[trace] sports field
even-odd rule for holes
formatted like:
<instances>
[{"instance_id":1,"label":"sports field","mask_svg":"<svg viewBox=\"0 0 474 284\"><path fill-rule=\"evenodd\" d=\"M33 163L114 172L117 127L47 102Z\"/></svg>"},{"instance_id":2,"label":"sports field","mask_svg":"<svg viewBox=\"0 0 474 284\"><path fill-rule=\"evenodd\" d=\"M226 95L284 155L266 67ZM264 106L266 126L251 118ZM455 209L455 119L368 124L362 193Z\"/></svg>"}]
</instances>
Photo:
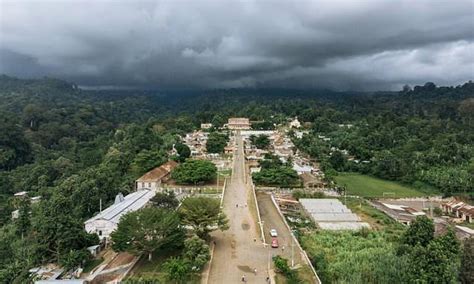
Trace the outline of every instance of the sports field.
<instances>
[{"instance_id":1,"label":"sports field","mask_svg":"<svg viewBox=\"0 0 474 284\"><path fill-rule=\"evenodd\" d=\"M340 186L347 185L347 195L356 195L364 197L383 197L390 198L413 197L419 197L426 196L426 193L421 192L412 187L407 186L399 183L380 179L356 173L349 173L345 174L341 174L335 177L336 183Z\"/></svg>"}]
</instances>

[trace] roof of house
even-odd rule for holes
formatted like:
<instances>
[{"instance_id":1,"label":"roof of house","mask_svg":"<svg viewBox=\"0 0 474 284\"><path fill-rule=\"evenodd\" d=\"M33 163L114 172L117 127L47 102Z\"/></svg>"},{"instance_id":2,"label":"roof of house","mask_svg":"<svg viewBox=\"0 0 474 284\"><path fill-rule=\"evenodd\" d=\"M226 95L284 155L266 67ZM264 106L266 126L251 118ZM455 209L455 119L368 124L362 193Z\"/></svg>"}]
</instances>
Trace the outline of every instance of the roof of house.
<instances>
[{"instance_id":1,"label":"roof of house","mask_svg":"<svg viewBox=\"0 0 474 284\"><path fill-rule=\"evenodd\" d=\"M147 182L156 181L160 180L171 172L171 171L179 164L174 161L169 161L164 164L146 173L136 181L139 182Z\"/></svg>"},{"instance_id":2,"label":"roof of house","mask_svg":"<svg viewBox=\"0 0 474 284\"><path fill-rule=\"evenodd\" d=\"M116 198L116 202L112 205L101 212L95 216L84 222L89 223L100 219L117 223L119 222L121 216L128 212L137 210L143 207L155 194L155 192L151 190L144 189L129 194L123 198Z\"/></svg>"}]
</instances>

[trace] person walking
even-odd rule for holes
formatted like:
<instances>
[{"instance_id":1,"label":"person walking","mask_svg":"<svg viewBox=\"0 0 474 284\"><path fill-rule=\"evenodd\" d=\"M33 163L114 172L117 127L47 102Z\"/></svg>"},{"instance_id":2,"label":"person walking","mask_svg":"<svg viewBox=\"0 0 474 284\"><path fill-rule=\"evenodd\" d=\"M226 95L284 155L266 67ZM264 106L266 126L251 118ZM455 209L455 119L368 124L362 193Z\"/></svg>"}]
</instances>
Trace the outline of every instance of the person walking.
<instances>
[{"instance_id":1,"label":"person walking","mask_svg":"<svg viewBox=\"0 0 474 284\"><path fill-rule=\"evenodd\" d=\"M246 282L246 278L244 274L241 279L243 281L241 282Z\"/></svg>"}]
</instances>

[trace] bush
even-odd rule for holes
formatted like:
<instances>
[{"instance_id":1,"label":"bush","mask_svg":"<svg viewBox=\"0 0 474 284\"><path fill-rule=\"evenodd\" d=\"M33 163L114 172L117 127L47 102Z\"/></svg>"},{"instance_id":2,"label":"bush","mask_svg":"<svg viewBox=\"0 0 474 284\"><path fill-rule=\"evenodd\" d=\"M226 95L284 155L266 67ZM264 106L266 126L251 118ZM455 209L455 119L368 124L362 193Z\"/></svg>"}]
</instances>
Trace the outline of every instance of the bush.
<instances>
[{"instance_id":1,"label":"bush","mask_svg":"<svg viewBox=\"0 0 474 284\"><path fill-rule=\"evenodd\" d=\"M299 280L296 271L293 270L289 267L287 259L278 255L273 257L273 260L276 271L284 275L287 279L289 283L299 283Z\"/></svg>"}]
</instances>

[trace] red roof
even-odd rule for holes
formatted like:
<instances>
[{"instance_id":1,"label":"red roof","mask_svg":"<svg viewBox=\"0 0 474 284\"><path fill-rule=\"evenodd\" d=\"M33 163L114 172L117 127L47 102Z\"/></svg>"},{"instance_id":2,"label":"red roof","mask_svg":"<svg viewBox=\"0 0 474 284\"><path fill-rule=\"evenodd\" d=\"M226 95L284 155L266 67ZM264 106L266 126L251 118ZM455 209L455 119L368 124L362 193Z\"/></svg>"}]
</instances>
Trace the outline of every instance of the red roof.
<instances>
[{"instance_id":1,"label":"red roof","mask_svg":"<svg viewBox=\"0 0 474 284\"><path fill-rule=\"evenodd\" d=\"M160 180L171 172L171 171L179 164L174 161L169 161L164 164L146 173L136 181L139 182L149 182L158 181Z\"/></svg>"}]
</instances>

